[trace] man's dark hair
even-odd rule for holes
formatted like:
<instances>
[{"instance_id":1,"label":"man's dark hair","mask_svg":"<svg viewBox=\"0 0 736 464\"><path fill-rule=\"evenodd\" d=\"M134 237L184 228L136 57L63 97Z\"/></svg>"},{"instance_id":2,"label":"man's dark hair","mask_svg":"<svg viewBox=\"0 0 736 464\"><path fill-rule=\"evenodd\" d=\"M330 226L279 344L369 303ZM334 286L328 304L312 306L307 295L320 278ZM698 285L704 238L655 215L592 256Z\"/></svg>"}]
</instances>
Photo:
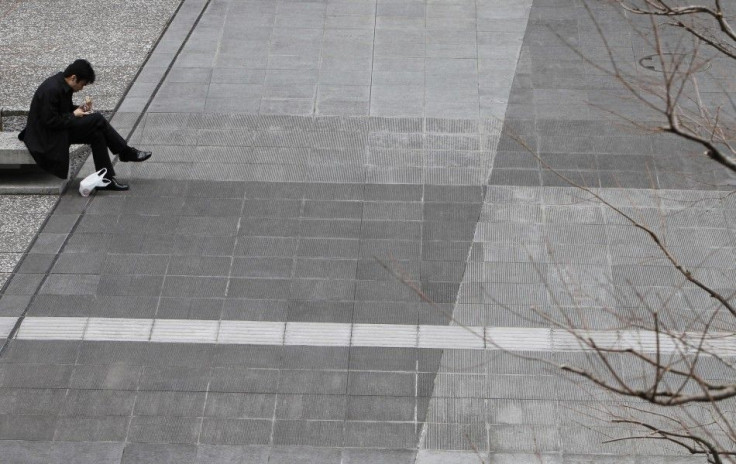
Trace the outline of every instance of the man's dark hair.
<instances>
[{"instance_id":1,"label":"man's dark hair","mask_svg":"<svg viewBox=\"0 0 736 464\"><path fill-rule=\"evenodd\" d=\"M87 60L81 59L77 59L66 68L63 73L63 77L70 77L71 75L75 75L79 81L84 81L88 84L94 83L95 79L95 73L91 65Z\"/></svg>"}]
</instances>

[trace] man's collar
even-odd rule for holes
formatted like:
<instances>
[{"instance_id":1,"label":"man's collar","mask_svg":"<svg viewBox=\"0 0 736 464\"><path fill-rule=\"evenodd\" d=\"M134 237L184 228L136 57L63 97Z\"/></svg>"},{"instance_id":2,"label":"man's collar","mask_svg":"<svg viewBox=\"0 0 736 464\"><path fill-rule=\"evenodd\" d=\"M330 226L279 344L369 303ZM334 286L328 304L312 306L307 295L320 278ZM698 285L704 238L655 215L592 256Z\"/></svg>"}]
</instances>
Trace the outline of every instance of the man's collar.
<instances>
[{"instance_id":1,"label":"man's collar","mask_svg":"<svg viewBox=\"0 0 736 464\"><path fill-rule=\"evenodd\" d=\"M56 76L57 76L58 80L61 81L62 87L63 88L65 93L73 93L71 88L66 81L64 77L62 72L58 72Z\"/></svg>"}]
</instances>

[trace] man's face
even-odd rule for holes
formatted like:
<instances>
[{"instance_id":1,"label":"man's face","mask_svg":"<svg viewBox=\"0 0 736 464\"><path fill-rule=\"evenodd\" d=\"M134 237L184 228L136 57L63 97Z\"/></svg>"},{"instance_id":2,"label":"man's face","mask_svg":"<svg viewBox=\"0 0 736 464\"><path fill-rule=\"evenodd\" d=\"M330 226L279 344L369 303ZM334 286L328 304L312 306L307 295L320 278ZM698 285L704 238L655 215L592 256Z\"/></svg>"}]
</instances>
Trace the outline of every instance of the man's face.
<instances>
[{"instance_id":1,"label":"man's face","mask_svg":"<svg viewBox=\"0 0 736 464\"><path fill-rule=\"evenodd\" d=\"M73 92L77 92L82 90L87 84L87 81L83 80L79 80L76 75L72 75L67 78L67 82L70 87L72 88Z\"/></svg>"}]
</instances>

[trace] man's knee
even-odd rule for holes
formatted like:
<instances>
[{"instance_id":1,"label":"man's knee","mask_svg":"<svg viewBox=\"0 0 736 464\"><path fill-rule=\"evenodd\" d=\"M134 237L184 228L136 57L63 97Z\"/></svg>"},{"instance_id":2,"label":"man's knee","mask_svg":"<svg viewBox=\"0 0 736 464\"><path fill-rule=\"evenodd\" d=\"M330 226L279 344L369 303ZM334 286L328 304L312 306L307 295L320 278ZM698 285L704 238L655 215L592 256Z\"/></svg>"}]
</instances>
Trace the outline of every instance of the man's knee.
<instances>
[{"instance_id":1,"label":"man's knee","mask_svg":"<svg viewBox=\"0 0 736 464\"><path fill-rule=\"evenodd\" d=\"M90 118L91 119L90 123L96 128L100 128L104 127L107 123L106 119L104 117L101 113L93 113L84 117L86 118Z\"/></svg>"},{"instance_id":2,"label":"man's knee","mask_svg":"<svg viewBox=\"0 0 736 464\"><path fill-rule=\"evenodd\" d=\"M74 133L83 137L90 132L102 130L107 122L102 115L98 113L94 113L74 120L71 130Z\"/></svg>"}]
</instances>

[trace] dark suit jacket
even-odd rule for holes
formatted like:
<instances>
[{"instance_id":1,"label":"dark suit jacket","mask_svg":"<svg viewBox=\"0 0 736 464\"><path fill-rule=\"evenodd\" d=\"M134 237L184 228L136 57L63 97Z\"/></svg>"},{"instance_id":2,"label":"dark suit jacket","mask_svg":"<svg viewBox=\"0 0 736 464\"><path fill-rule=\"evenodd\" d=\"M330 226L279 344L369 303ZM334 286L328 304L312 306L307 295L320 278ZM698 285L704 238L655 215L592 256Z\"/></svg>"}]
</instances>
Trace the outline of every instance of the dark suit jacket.
<instances>
[{"instance_id":1,"label":"dark suit jacket","mask_svg":"<svg viewBox=\"0 0 736 464\"><path fill-rule=\"evenodd\" d=\"M74 119L73 111L78 107L72 103L72 97L73 91L65 81L61 72L46 79L37 89L32 100L27 120L27 126L18 136L26 145L37 164L43 169L63 179L67 178L69 166L69 149L70 145L68 131Z\"/></svg>"}]
</instances>

